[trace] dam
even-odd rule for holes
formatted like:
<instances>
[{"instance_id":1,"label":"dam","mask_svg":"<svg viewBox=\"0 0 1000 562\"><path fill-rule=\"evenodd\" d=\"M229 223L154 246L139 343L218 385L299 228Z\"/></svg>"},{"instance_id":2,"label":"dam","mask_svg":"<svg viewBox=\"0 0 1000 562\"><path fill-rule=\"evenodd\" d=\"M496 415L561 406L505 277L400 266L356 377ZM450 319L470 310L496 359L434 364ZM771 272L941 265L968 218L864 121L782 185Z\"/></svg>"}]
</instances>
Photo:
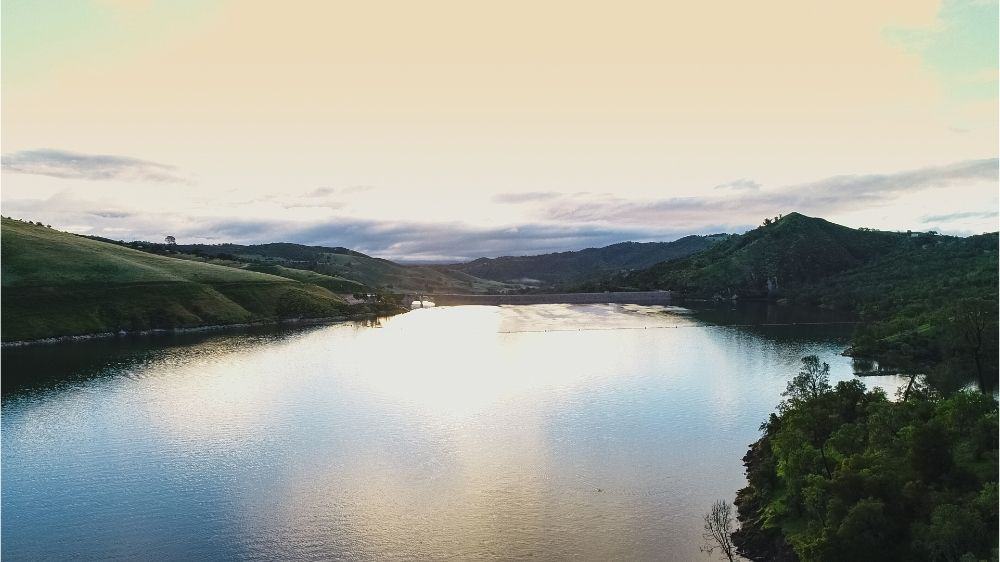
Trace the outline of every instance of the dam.
<instances>
[{"instance_id":1,"label":"dam","mask_svg":"<svg viewBox=\"0 0 1000 562\"><path fill-rule=\"evenodd\" d=\"M438 306L477 305L515 305L538 304L593 304L610 303L633 304L665 304L671 301L671 291L638 291L632 292L557 293L511 294L412 294L403 297L406 301L419 300L432 301Z\"/></svg>"}]
</instances>

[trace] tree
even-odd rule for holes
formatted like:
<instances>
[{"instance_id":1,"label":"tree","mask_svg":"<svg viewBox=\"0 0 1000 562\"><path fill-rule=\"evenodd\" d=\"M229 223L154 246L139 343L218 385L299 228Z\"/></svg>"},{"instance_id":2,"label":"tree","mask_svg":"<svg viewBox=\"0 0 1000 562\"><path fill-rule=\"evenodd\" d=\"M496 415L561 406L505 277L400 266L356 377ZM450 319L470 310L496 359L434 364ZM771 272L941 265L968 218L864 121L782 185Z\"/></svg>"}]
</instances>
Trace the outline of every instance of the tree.
<instances>
[{"instance_id":1,"label":"tree","mask_svg":"<svg viewBox=\"0 0 1000 562\"><path fill-rule=\"evenodd\" d=\"M174 236L170 235L169 235L165 237L165 243L168 245L176 245L176 240Z\"/></svg>"},{"instance_id":2,"label":"tree","mask_svg":"<svg viewBox=\"0 0 1000 562\"><path fill-rule=\"evenodd\" d=\"M831 390L831 386L829 382L829 366L826 362L821 363L815 354L802 358L803 368L788 384L782 396L788 397L789 402L800 402L817 397Z\"/></svg>"},{"instance_id":3,"label":"tree","mask_svg":"<svg viewBox=\"0 0 1000 562\"><path fill-rule=\"evenodd\" d=\"M736 553L732 538L734 528L733 505L724 500L718 500L713 505L709 513L705 514L705 520L703 536L705 543L701 550L710 554L719 549L724 557L731 562L735 560Z\"/></svg>"},{"instance_id":4,"label":"tree","mask_svg":"<svg viewBox=\"0 0 1000 562\"><path fill-rule=\"evenodd\" d=\"M737 493L738 530L733 535L738 554L753 560L910 560L921 562L995 559L998 519L997 454L997 403L993 396L968 389L948 394L913 391L908 402L888 400L883 390L866 391L859 381L843 381L817 396L789 404L763 426L764 434L744 457L748 486Z\"/></svg>"},{"instance_id":5,"label":"tree","mask_svg":"<svg viewBox=\"0 0 1000 562\"><path fill-rule=\"evenodd\" d=\"M821 396L830 392L831 388L829 381L829 366L826 362L821 363L815 354L802 358L803 368L786 386L786 391L781 394L788 398L781 407L787 410L817 399ZM826 451L825 440L828 435L827 421L822 416L806 415L802 421L803 428L811 437L820 454L823 469L828 478L832 478Z\"/></svg>"},{"instance_id":6,"label":"tree","mask_svg":"<svg viewBox=\"0 0 1000 562\"><path fill-rule=\"evenodd\" d=\"M989 372L995 370L996 363L997 347L995 340L996 330L994 308L983 302L966 302L959 312L955 320L960 337L959 350L971 360L979 387L982 392L989 392L995 385L996 374Z\"/></svg>"}]
</instances>

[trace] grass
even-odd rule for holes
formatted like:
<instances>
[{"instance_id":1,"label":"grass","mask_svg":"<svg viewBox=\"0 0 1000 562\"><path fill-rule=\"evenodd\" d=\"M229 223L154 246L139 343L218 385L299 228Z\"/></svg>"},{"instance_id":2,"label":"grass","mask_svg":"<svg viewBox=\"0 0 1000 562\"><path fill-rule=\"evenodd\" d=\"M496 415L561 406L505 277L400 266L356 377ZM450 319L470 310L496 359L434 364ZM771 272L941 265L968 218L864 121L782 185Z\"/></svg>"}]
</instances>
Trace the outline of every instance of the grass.
<instances>
[{"instance_id":1,"label":"grass","mask_svg":"<svg viewBox=\"0 0 1000 562\"><path fill-rule=\"evenodd\" d=\"M315 318L337 316L353 312L353 308L321 283L350 283L346 280L311 279L305 274L296 279L266 273L156 255L85 238L36 225L4 218L0 230L2 244L2 341L12 341L106 332L219 325L300 318Z\"/></svg>"},{"instance_id":2,"label":"grass","mask_svg":"<svg viewBox=\"0 0 1000 562\"><path fill-rule=\"evenodd\" d=\"M248 271L259 272L291 279L325 288L334 293L363 293L369 290L366 286L361 283L335 275L326 275L307 270L290 268L277 265L261 264L251 264L242 268Z\"/></svg>"},{"instance_id":3,"label":"grass","mask_svg":"<svg viewBox=\"0 0 1000 562\"><path fill-rule=\"evenodd\" d=\"M429 266L407 266L346 249L285 243L254 245L221 244L217 245L193 244L175 246L170 250L210 259L221 259L250 264L255 270L287 275L287 271L268 269L262 267L280 266L286 270L304 270L359 283L367 287L389 292L460 293L478 293L497 292L514 287L505 283L479 278L464 272ZM151 248L168 249L159 244L140 243Z\"/></svg>"},{"instance_id":4,"label":"grass","mask_svg":"<svg viewBox=\"0 0 1000 562\"><path fill-rule=\"evenodd\" d=\"M317 255L315 271L321 274L355 280L368 286L400 292L481 293L500 290L509 287L507 284L478 278L459 271L442 271L426 266L403 266L387 260L365 256L327 253ZM269 259L264 256L247 255L242 257L253 259Z\"/></svg>"}]
</instances>

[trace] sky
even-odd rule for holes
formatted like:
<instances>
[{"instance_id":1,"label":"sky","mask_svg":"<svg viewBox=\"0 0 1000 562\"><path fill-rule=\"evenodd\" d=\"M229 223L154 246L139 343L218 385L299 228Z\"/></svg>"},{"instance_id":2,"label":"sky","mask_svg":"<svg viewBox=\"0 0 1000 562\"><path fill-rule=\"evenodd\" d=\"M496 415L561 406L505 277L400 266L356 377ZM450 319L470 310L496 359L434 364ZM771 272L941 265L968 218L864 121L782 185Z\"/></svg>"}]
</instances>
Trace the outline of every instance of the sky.
<instances>
[{"instance_id":1,"label":"sky","mask_svg":"<svg viewBox=\"0 0 1000 562\"><path fill-rule=\"evenodd\" d=\"M349 247L393 260L443 261L577 249L625 241L671 240L685 235L745 231L768 217L796 211L855 227L926 230L964 235L998 230L998 4L992 0L696 3L618 1L413 2L120 0L2 0L2 175L0 203L4 215L43 222L59 229L114 238L216 243L285 241Z\"/></svg>"}]
</instances>

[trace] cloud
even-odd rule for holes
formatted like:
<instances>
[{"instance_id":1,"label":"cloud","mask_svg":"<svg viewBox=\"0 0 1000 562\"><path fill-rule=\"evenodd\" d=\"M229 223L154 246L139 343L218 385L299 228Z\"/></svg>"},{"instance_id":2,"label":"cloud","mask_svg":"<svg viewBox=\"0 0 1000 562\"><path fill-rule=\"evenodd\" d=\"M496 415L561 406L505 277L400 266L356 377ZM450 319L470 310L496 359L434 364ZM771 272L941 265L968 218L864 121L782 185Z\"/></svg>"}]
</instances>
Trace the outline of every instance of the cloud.
<instances>
[{"instance_id":1,"label":"cloud","mask_svg":"<svg viewBox=\"0 0 1000 562\"><path fill-rule=\"evenodd\" d=\"M133 213L129 212L122 211L108 210L95 210L88 212L94 216L104 218L109 218L116 219L125 218L133 216Z\"/></svg>"},{"instance_id":2,"label":"cloud","mask_svg":"<svg viewBox=\"0 0 1000 562\"><path fill-rule=\"evenodd\" d=\"M588 225L523 224L514 226L483 228L461 223L434 223L360 220L343 220L305 225L295 222L240 220L222 220L179 231L178 240L195 238L215 242L233 241L247 243L267 241L285 241L313 245L344 246L369 254L396 260L448 262L464 261L484 256L525 255L603 246L624 241L672 240L693 233L714 233L725 229L719 225L709 225L695 232L669 228L623 228Z\"/></svg>"},{"instance_id":3,"label":"cloud","mask_svg":"<svg viewBox=\"0 0 1000 562\"><path fill-rule=\"evenodd\" d=\"M373 190L376 187L368 185L356 185L343 188L327 187L320 187L306 194L305 197L315 197L313 198L328 197L337 194L345 195L348 194L361 193Z\"/></svg>"},{"instance_id":4,"label":"cloud","mask_svg":"<svg viewBox=\"0 0 1000 562\"><path fill-rule=\"evenodd\" d=\"M53 149L37 149L20 151L2 155L2 168L4 172L39 175L68 179L80 179L94 181L120 181L162 183L183 183L189 181L181 176L177 168L173 166L122 156L85 154Z\"/></svg>"},{"instance_id":5,"label":"cloud","mask_svg":"<svg viewBox=\"0 0 1000 562\"><path fill-rule=\"evenodd\" d=\"M720 190L747 191L759 191L762 185L749 179L739 179L733 181L718 185L713 189Z\"/></svg>"},{"instance_id":6,"label":"cloud","mask_svg":"<svg viewBox=\"0 0 1000 562\"><path fill-rule=\"evenodd\" d=\"M81 200L76 193L67 191L45 199L15 199L3 201L3 214L28 220L40 220L62 230L117 239L138 240L161 240L169 233L182 243L242 243L291 242L314 245L348 247L374 256L413 262L459 262L486 256L535 254L603 246L627 240L642 241L672 240L690 234L708 234L728 230L724 225L712 224L696 229L664 227L618 227L612 226L533 223L492 227L481 227L460 222L441 223L341 218L334 220L301 221L274 219L235 219L223 216L197 216L167 212L135 212Z\"/></svg>"},{"instance_id":7,"label":"cloud","mask_svg":"<svg viewBox=\"0 0 1000 562\"><path fill-rule=\"evenodd\" d=\"M765 217L793 211L824 217L891 204L918 191L972 185L996 192L998 159L985 159L886 174L846 175L775 189L712 190L703 196L642 200L628 199L601 192L539 197L530 209L531 214L521 223L504 226L483 227L461 222L435 222L416 220L382 220L341 216L335 219L285 220L280 213L241 220L220 212L212 215L177 211L146 212L124 207L114 200L82 201L80 191L63 191L47 199L4 199L3 214L44 222L62 229L116 238L158 240L169 233L182 242L235 243L289 242L348 247L372 255L396 260L451 262L503 255L525 255L603 246L627 240L641 241L672 240L685 235L746 231ZM969 211L943 215L954 208L944 208L941 216L924 216L925 222L995 218L995 211ZM306 205L332 202L315 199L292 202ZM919 228L921 218L911 224L897 226Z\"/></svg>"},{"instance_id":8,"label":"cloud","mask_svg":"<svg viewBox=\"0 0 1000 562\"><path fill-rule=\"evenodd\" d=\"M734 220L756 222L755 218L793 211L824 216L834 213L889 203L902 196L919 191L952 187L972 183L989 182L994 190L998 177L998 159L989 158L887 174L843 175L771 190L739 190L722 195L643 200L604 196L588 199L560 200L559 204L546 206L540 210L540 218L547 220L608 223L693 225L716 222L724 215Z\"/></svg>"},{"instance_id":9,"label":"cloud","mask_svg":"<svg viewBox=\"0 0 1000 562\"><path fill-rule=\"evenodd\" d=\"M973 211L969 212L960 212L941 215L933 215L921 217L921 222L926 223L944 223L966 219L985 219L998 217L998 211Z\"/></svg>"},{"instance_id":10,"label":"cloud","mask_svg":"<svg viewBox=\"0 0 1000 562\"><path fill-rule=\"evenodd\" d=\"M371 185L356 185L343 188L339 192L343 194L360 193L367 192L376 189L376 187Z\"/></svg>"},{"instance_id":11,"label":"cloud","mask_svg":"<svg viewBox=\"0 0 1000 562\"><path fill-rule=\"evenodd\" d=\"M815 182L785 188L784 192L799 193L803 200L809 200L839 204L861 198L872 200L885 200L904 192L911 192L925 189L950 187L958 184L975 181L987 181L996 182L998 178L998 158L963 161L944 166L930 167L890 174L878 175L842 175Z\"/></svg>"},{"instance_id":12,"label":"cloud","mask_svg":"<svg viewBox=\"0 0 1000 562\"><path fill-rule=\"evenodd\" d=\"M337 189L332 187L322 187L314 190L306 194L305 193L305 197L325 197L333 195L337 192Z\"/></svg>"},{"instance_id":13,"label":"cloud","mask_svg":"<svg viewBox=\"0 0 1000 562\"><path fill-rule=\"evenodd\" d=\"M501 193L496 195L492 198L492 202L504 204L517 204L530 202L550 200L561 196L556 192L512 192L510 193Z\"/></svg>"}]
</instances>

